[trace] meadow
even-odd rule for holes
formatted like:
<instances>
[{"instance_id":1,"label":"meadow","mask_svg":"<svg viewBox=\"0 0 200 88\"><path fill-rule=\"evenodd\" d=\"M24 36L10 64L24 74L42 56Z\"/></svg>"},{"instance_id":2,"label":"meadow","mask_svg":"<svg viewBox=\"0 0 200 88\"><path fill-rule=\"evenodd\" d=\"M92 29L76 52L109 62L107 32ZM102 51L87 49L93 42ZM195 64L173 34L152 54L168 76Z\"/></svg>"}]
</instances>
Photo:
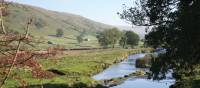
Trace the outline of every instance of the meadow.
<instances>
[{"instance_id":1,"label":"meadow","mask_svg":"<svg viewBox=\"0 0 200 88\"><path fill-rule=\"evenodd\" d=\"M43 58L37 59L37 60L41 65L43 70L54 74L54 76L52 77L46 77L38 79L37 77L32 76L32 74L29 68L15 68L11 76L6 83L6 88L15 88L21 86L28 86L32 88L37 88L42 86L40 85L47 86L49 86L46 88L53 88L57 88L65 86L64 88L68 86L73 86L71 87L78 88L80 87L73 87L75 86L83 86L83 83L85 86L92 87L96 86L100 83L91 78L94 75L102 71L107 68L111 65L119 62L126 58L129 54L133 54L142 52L143 51L148 51L151 49L101 49L99 50L88 50L64 51L62 55L58 55L58 56L45 59Z\"/></svg>"}]
</instances>

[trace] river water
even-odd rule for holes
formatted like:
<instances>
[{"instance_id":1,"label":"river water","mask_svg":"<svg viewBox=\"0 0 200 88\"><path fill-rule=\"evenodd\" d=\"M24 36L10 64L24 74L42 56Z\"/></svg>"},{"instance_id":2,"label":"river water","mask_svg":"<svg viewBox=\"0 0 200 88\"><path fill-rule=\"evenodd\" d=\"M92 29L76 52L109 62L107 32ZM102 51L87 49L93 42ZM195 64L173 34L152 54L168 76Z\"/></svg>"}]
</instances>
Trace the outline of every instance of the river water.
<instances>
[{"instance_id":1,"label":"river water","mask_svg":"<svg viewBox=\"0 0 200 88\"><path fill-rule=\"evenodd\" d=\"M137 54L133 55L130 55L127 59L120 63L113 65L107 69L100 73L92 77L96 80L103 80L115 78L120 77L125 77L123 76L128 75L139 70L144 70L148 71L148 69L144 69L136 68L135 65L136 59L141 58L145 56L145 54ZM173 84L175 82L172 78L170 74L167 77L168 79L160 81L156 81L150 80L143 78L130 78L121 84L117 86L113 87L110 88L169 88L169 86Z\"/></svg>"}]
</instances>

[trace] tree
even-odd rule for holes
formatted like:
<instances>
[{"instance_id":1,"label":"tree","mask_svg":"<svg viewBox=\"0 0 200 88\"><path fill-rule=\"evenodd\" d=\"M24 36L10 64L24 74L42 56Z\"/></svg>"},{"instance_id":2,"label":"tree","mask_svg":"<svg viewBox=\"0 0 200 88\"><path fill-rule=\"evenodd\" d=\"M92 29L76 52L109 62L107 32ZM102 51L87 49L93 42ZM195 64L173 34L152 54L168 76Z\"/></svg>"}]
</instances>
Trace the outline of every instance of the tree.
<instances>
[{"instance_id":1,"label":"tree","mask_svg":"<svg viewBox=\"0 0 200 88\"><path fill-rule=\"evenodd\" d=\"M127 44L127 37L124 35L123 35L120 40L119 43L123 48L125 48Z\"/></svg>"},{"instance_id":2,"label":"tree","mask_svg":"<svg viewBox=\"0 0 200 88\"><path fill-rule=\"evenodd\" d=\"M102 32L97 35L97 38L101 46L105 47L106 49L109 45L113 46L111 47L114 48L116 43L119 41L122 35L121 31L120 31L116 28L111 28L113 29L109 29Z\"/></svg>"},{"instance_id":3,"label":"tree","mask_svg":"<svg viewBox=\"0 0 200 88\"><path fill-rule=\"evenodd\" d=\"M138 45L139 40L140 40L139 36L135 33L131 31L127 31L125 35L127 38L127 44L131 46L131 48L132 48L137 45Z\"/></svg>"},{"instance_id":4,"label":"tree","mask_svg":"<svg viewBox=\"0 0 200 88\"><path fill-rule=\"evenodd\" d=\"M7 11L11 11L13 10L8 10L9 8L10 3L6 2L3 1L5 0L1 0L0 3L0 88L6 87L5 85L8 79L16 80L21 81L21 77L16 73L12 73L13 70L21 68L19 69L29 68L32 73L33 76L37 77L46 78L46 76L52 74L42 69L41 66L37 60L36 60L32 58L37 58L42 56L46 56L48 54L53 52L48 51L44 52L38 52L31 48L30 50L30 47L32 47L38 44L39 43L34 37L30 35L30 26L31 26L33 22L32 18L28 19L28 22L25 22L26 24L25 30L23 34L21 33L14 33L13 29L9 29L9 25L7 28L5 24L4 26L4 20L6 24L7 23L5 19L3 18L5 18L9 15ZM24 82L21 84L25 86Z\"/></svg>"},{"instance_id":5,"label":"tree","mask_svg":"<svg viewBox=\"0 0 200 88\"><path fill-rule=\"evenodd\" d=\"M138 45L139 39L140 41L139 35L138 35L132 31L126 31L122 38L121 38L120 42L119 42L121 46L123 46L124 49L126 45L130 45L132 49L133 47L134 49L134 46Z\"/></svg>"},{"instance_id":6,"label":"tree","mask_svg":"<svg viewBox=\"0 0 200 88\"><path fill-rule=\"evenodd\" d=\"M127 8L125 5L123 13L117 13L120 15L121 19L123 19L135 25L140 26L145 26L149 28L151 28L151 30L149 34L145 36L147 44L155 48L158 47L162 47L166 49L167 49L167 53L161 57L153 60L153 64L151 68L151 73L150 77L154 78L155 79L162 79L166 77L165 74L170 70L168 69L173 69L173 77L177 79L178 80L183 80L183 78L188 78L186 77L192 78L194 79L196 75L193 75L197 72L199 72L197 67L199 66L200 60L200 54L199 56L200 49L199 44L200 46L200 39L199 41L200 35L200 18L199 14L200 8L200 0L137 0L137 1L134 7Z\"/></svg>"},{"instance_id":7,"label":"tree","mask_svg":"<svg viewBox=\"0 0 200 88\"><path fill-rule=\"evenodd\" d=\"M61 37L65 34L64 33L63 29L60 29L60 28L56 30L56 35L57 37Z\"/></svg>"},{"instance_id":8,"label":"tree","mask_svg":"<svg viewBox=\"0 0 200 88\"><path fill-rule=\"evenodd\" d=\"M78 37L77 35L77 40L79 44L83 42L84 41L83 36L79 35Z\"/></svg>"},{"instance_id":9,"label":"tree","mask_svg":"<svg viewBox=\"0 0 200 88\"><path fill-rule=\"evenodd\" d=\"M80 35L76 37L79 44L83 42L85 40L83 39L86 34L86 30L82 30L84 31L80 32Z\"/></svg>"}]
</instances>

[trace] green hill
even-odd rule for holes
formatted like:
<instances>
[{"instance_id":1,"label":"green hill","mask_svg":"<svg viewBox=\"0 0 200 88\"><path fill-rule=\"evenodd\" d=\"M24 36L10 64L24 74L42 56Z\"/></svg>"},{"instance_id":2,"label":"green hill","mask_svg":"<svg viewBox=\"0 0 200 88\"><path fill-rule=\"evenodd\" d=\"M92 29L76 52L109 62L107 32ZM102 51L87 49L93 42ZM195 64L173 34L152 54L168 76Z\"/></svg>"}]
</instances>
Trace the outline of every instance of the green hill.
<instances>
[{"instance_id":1,"label":"green hill","mask_svg":"<svg viewBox=\"0 0 200 88\"><path fill-rule=\"evenodd\" d=\"M24 33L25 30L24 29L29 18L33 18L33 22L30 28L31 30L30 34L39 38L41 37L45 39L44 40L48 41L52 41L54 44L65 45L69 47L70 48L79 46L80 47L81 45L74 45L77 43L76 38L76 36L81 35L79 34L83 32L86 34L86 38L90 38L91 42L84 42L82 45L87 46L91 46L96 47L97 43L95 36L96 32L98 32L112 27L112 26L97 22L91 20L78 15L71 14L69 13L65 13L47 10L42 8L26 5L25 5L13 3L9 5L8 9L10 14L9 15L5 17L5 24L7 29L12 30L19 32ZM60 38L57 38L51 35L55 35L57 29L63 29L64 31L64 37Z\"/></svg>"},{"instance_id":2,"label":"green hill","mask_svg":"<svg viewBox=\"0 0 200 88\"><path fill-rule=\"evenodd\" d=\"M21 32L24 28L28 18L33 18L33 24L31 27L31 31L33 35L42 36L54 35L56 31L56 29L63 29L65 33L65 35L73 35L84 31L89 34L94 34L94 33L111 27L111 26L93 21L91 20L78 15L75 15L68 13L57 12L44 9L37 7L30 6L26 5L18 4L13 4L9 5L9 11L10 15L7 17L6 18L6 24L9 29L10 29Z\"/></svg>"}]
</instances>

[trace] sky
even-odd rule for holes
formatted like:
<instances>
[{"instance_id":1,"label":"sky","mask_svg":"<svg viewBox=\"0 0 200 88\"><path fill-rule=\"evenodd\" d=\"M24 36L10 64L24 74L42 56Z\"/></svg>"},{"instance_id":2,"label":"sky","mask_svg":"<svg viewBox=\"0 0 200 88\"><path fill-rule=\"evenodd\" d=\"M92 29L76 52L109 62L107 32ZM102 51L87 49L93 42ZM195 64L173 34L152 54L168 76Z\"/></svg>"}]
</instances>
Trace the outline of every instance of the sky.
<instances>
[{"instance_id":1,"label":"sky","mask_svg":"<svg viewBox=\"0 0 200 88\"><path fill-rule=\"evenodd\" d=\"M34 6L41 7L46 9L51 10L62 12L66 12L74 14L83 16L90 19L103 23L113 25L128 26L132 26L126 23L122 20L120 18L117 14L117 12L121 12L122 10L122 4L132 5L130 4L134 2L131 0L6 0L8 1L12 1L24 4L26 4Z\"/></svg>"}]
</instances>

